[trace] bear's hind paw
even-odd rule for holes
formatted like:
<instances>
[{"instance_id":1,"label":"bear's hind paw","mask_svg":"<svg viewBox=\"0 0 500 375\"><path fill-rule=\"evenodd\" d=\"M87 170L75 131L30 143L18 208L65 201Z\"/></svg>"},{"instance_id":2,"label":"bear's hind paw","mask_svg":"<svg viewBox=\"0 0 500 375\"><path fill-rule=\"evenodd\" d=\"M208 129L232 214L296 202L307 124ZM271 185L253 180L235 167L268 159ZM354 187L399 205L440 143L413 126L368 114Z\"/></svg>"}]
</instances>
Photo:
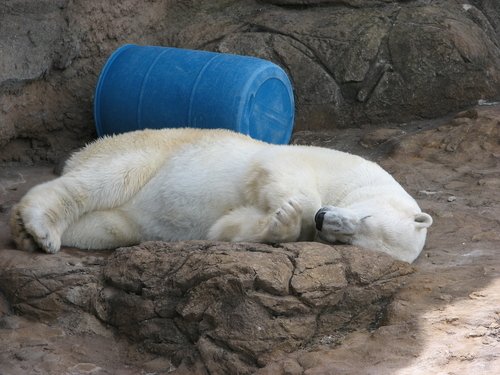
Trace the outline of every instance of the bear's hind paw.
<instances>
[{"instance_id":1,"label":"bear's hind paw","mask_svg":"<svg viewBox=\"0 0 500 375\"><path fill-rule=\"evenodd\" d=\"M13 207L10 220L10 226L11 234L12 238L18 249L26 251L32 252L40 248L39 247L33 238L33 236L29 234L24 225L21 215L20 210L18 205Z\"/></svg>"},{"instance_id":2,"label":"bear's hind paw","mask_svg":"<svg viewBox=\"0 0 500 375\"><path fill-rule=\"evenodd\" d=\"M11 235L17 247L21 250L33 252L34 251L40 249L48 253L56 253L60 248L60 237L53 234L50 230L42 228L37 228L33 225L27 225L23 217L20 205L15 205L12 210L10 222Z\"/></svg>"}]
</instances>

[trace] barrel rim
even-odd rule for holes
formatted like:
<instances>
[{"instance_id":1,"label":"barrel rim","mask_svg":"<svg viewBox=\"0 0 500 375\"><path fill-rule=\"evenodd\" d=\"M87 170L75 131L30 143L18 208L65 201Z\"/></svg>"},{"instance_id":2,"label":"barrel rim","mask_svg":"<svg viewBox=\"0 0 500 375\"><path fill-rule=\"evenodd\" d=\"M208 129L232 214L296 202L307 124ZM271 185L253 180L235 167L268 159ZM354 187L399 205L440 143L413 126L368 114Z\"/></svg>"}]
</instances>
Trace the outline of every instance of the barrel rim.
<instances>
[{"instance_id":1,"label":"barrel rim","mask_svg":"<svg viewBox=\"0 0 500 375\"><path fill-rule=\"evenodd\" d=\"M100 107L101 101L101 90L107 75L111 67L114 62L124 51L128 49L137 46L133 44L125 44L116 49L106 61L101 71L97 82L96 87L94 98L94 118L97 134L100 138L104 134L105 134L102 128Z\"/></svg>"},{"instance_id":2,"label":"barrel rim","mask_svg":"<svg viewBox=\"0 0 500 375\"><path fill-rule=\"evenodd\" d=\"M284 135L283 140L281 140L273 143L285 144L289 144L295 123L295 100L293 88L291 81L286 72L281 66L271 61L260 59L266 63L263 69L255 72L245 86L243 91L248 95L254 98L256 97L263 84L269 80L274 79L281 83L288 95L290 102L291 111L290 112L290 125ZM243 100L238 109L238 119L245 119L246 134L252 137L249 119L244 112L245 108L245 103L250 99L248 98Z\"/></svg>"}]
</instances>

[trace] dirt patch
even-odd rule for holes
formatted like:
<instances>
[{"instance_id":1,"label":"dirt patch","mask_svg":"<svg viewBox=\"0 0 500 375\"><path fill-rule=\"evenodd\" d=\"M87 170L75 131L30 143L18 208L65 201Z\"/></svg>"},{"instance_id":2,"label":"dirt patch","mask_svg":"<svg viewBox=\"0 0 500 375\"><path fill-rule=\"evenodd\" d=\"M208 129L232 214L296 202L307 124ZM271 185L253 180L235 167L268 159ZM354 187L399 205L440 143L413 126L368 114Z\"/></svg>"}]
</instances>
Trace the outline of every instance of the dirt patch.
<instances>
[{"instance_id":1,"label":"dirt patch","mask_svg":"<svg viewBox=\"0 0 500 375\"><path fill-rule=\"evenodd\" d=\"M404 285L377 317L377 325L360 327L355 332L328 331L314 347L299 348L291 353L275 352L258 372L262 374L316 374L389 373L393 374L466 373L496 374L500 365L500 235L500 204L498 198L500 179L500 106L485 106L431 123L400 124L388 130L367 128L335 133L298 134L295 142L306 142L356 151L379 161L417 198L422 208L433 215L435 222L430 231L427 246L415 263L416 271L407 277ZM22 316L14 315L15 298L21 294L23 283L19 281L19 288L0 300L0 343L6 343L0 353L1 368L9 374L52 373L186 373L186 367L177 367L162 354L150 354L121 333L117 325L88 312L75 314L70 311L50 319L28 320L29 310ZM10 207L31 185L51 177L51 166L30 168L5 168L1 175L0 244L2 257L10 253L10 268L27 256L14 250L8 236L6 221ZM86 254L95 260L87 265L73 265L89 271L110 254ZM66 249L58 256L62 268L75 254L74 250ZM212 358L224 358L224 352L207 345L205 354ZM53 314L58 302L56 297L46 308ZM204 367L188 370L192 373L207 373ZM115 283L129 289L134 285ZM5 268L0 271L2 278L6 275ZM129 317L137 313L130 310ZM48 256L37 254L40 259ZM28 256L29 262L37 261Z\"/></svg>"}]
</instances>

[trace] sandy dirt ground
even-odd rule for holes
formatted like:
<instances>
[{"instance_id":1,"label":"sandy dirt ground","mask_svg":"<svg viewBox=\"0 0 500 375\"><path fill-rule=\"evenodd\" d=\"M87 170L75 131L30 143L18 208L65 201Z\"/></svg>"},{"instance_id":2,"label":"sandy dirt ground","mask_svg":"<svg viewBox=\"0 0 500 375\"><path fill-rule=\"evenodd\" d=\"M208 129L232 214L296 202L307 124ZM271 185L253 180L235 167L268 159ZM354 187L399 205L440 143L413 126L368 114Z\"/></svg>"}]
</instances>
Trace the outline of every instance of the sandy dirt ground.
<instances>
[{"instance_id":1,"label":"sandy dirt ground","mask_svg":"<svg viewBox=\"0 0 500 375\"><path fill-rule=\"evenodd\" d=\"M352 151L378 161L400 181L434 219L426 247L415 263L416 271L389 305L381 327L373 331L358 331L346 335L340 344L327 343L323 346L284 355L260 370L260 374L492 374L500 374L500 105L478 107L441 120L396 125L382 129L353 129L335 133L304 133L296 135L294 142L314 144ZM0 374L148 374L185 373L184 369L174 369L168 360L143 352L91 318L74 320L74 330L62 330L59 322L34 322L15 315L4 298L0 294ZM52 165L31 167L9 167L0 169L0 249L12 249L7 224L10 208L31 185L54 177ZM72 326L65 321L64 326Z\"/></svg>"}]
</instances>

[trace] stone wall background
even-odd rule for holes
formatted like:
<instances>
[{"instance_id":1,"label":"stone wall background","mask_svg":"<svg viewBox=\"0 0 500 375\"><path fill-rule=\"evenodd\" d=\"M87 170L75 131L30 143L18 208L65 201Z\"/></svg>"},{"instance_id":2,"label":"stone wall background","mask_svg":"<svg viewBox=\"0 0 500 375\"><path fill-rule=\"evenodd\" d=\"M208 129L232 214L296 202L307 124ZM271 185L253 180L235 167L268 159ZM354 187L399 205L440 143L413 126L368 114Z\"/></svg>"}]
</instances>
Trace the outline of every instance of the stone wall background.
<instances>
[{"instance_id":1,"label":"stone wall background","mask_svg":"<svg viewBox=\"0 0 500 375\"><path fill-rule=\"evenodd\" d=\"M4 0L0 6L0 163L20 162L27 164L42 161L56 162L95 136L92 114L93 92L100 69L111 52L124 43L150 44L248 54L269 59L284 67L293 81L297 106L295 130L322 130L434 118L482 101L500 98L500 4L494 0L321 0L275 0L259 1L237 0L192 1L176 0L112 0L105 2L94 0Z\"/></svg>"}]
</instances>

